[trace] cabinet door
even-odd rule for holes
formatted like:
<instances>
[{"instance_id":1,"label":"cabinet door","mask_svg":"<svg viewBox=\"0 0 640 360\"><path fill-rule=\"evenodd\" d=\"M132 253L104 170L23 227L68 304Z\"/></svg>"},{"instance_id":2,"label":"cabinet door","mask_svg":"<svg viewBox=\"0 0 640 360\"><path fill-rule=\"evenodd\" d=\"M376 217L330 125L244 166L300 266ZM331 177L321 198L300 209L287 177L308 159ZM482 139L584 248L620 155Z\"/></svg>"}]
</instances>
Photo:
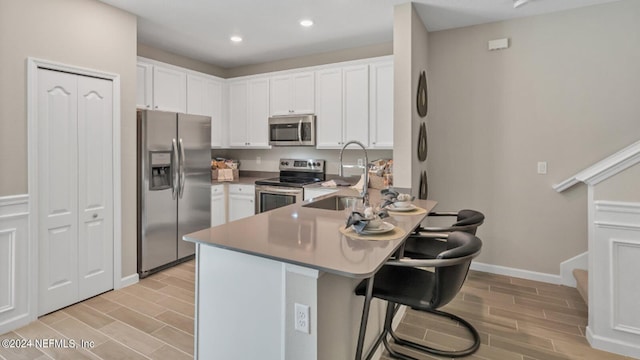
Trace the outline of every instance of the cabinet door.
<instances>
[{"instance_id":1,"label":"cabinet door","mask_svg":"<svg viewBox=\"0 0 640 360\"><path fill-rule=\"evenodd\" d=\"M368 65L362 65L343 68L343 121L344 129L343 142L354 140L360 141L363 145L368 146L369 138L369 80Z\"/></svg>"},{"instance_id":2,"label":"cabinet door","mask_svg":"<svg viewBox=\"0 0 640 360\"><path fill-rule=\"evenodd\" d=\"M287 115L293 113L292 98L292 83L290 75L284 75L270 78L270 115Z\"/></svg>"},{"instance_id":3,"label":"cabinet door","mask_svg":"<svg viewBox=\"0 0 640 360\"><path fill-rule=\"evenodd\" d=\"M138 62L136 70L137 77L136 90L136 104L137 108L144 109L152 109L153 106L152 101L152 93L153 89L152 86L153 66L150 64L142 63Z\"/></svg>"},{"instance_id":4,"label":"cabinet door","mask_svg":"<svg viewBox=\"0 0 640 360\"><path fill-rule=\"evenodd\" d=\"M247 146L247 115L248 104L247 93L248 93L246 80L229 84L229 145L233 147L243 147Z\"/></svg>"},{"instance_id":5,"label":"cabinet door","mask_svg":"<svg viewBox=\"0 0 640 360\"><path fill-rule=\"evenodd\" d=\"M342 90L342 70L339 68L323 70L316 72L316 110L317 148L340 148L342 144L342 105L343 101Z\"/></svg>"},{"instance_id":6,"label":"cabinet door","mask_svg":"<svg viewBox=\"0 0 640 360\"><path fill-rule=\"evenodd\" d=\"M269 107L269 79L263 79L249 80L248 99L249 99L248 106L247 137L248 146L255 147L268 147L268 129Z\"/></svg>"},{"instance_id":7,"label":"cabinet door","mask_svg":"<svg viewBox=\"0 0 640 360\"><path fill-rule=\"evenodd\" d=\"M154 66L153 71L153 101L155 109L160 110L186 113L186 73L184 72L158 66Z\"/></svg>"},{"instance_id":8,"label":"cabinet door","mask_svg":"<svg viewBox=\"0 0 640 360\"><path fill-rule=\"evenodd\" d=\"M235 194L229 193L229 221L233 221L247 217L255 214L254 195Z\"/></svg>"},{"instance_id":9,"label":"cabinet door","mask_svg":"<svg viewBox=\"0 0 640 360\"><path fill-rule=\"evenodd\" d=\"M299 114L313 114L315 110L315 74L312 72L306 72L302 73L297 73L292 75L293 95L292 93L293 108L293 112Z\"/></svg>"},{"instance_id":10,"label":"cabinet door","mask_svg":"<svg viewBox=\"0 0 640 360\"><path fill-rule=\"evenodd\" d=\"M190 114L199 115L211 116L210 110L211 108L210 99L207 99L207 83L208 79L202 77L189 74L187 77L187 105L186 112Z\"/></svg>"},{"instance_id":11,"label":"cabinet door","mask_svg":"<svg viewBox=\"0 0 640 360\"><path fill-rule=\"evenodd\" d=\"M371 64L370 70L370 147L378 149L393 149L393 129L394 111L393 106L394 102L393 95L393 62Z\"/></svg>"},{"instance_id":12,"label":"cabinet door","mask_svg":"<svg viewBox=\"0 0 640 360\"><path fill-rule=\"evenodd\" d=\"M224 185L216 185L211 187L211 225L212 227L220 225L226 223L226 215L225 198Z\"/></svg>"},{"instance_id":13,"label":"cabinet door","mask_svg":"<svg viewBox=\"0 0 640 360\"><path fill-rule=\"evenodd\" d=\"M223 84L224 83L212 80L208 80L206 84L206 94L209 106L208 110L211 117L211 147L223 147L223 140L226 136L223 121Z\"/></svg>"}]
</instances>

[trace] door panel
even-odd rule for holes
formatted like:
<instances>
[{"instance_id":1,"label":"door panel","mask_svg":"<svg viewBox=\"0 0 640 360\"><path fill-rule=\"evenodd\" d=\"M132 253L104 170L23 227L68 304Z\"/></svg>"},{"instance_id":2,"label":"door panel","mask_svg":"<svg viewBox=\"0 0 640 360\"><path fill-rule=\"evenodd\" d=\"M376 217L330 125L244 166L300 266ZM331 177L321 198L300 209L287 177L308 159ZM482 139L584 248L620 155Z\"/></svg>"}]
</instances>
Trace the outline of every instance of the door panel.
<instances>
[{"instance_id":1,"label":"door panel","mask_svg":"<svg viewBox=\"0 0 640 360\"><path fill-rule=\"evenodd\" d=\"M210 118L202 116L178 114L178 133L179 141L184 151L183 167L184 175L184 184L181 184L182 190L178 200L178 259L195 253L195 247L193 243L182 240L183 235L210 227L211 204L210 199L211 189L210 170L211 152L210 148L211 140L211 125Z\"/></svg>"},{"instance_id":2,"label":"door panel","mask_svg":"<svg viewBox=\"0 0 640 360\"><path fill-rule=\"evenodd\" d=\"M177 259L176 240L177 228L176 224L177 212L177 202L173 197L171 187L159 190L150 190L151 166L150 162L152 154L170 154L172 149L172 142L176 137L176 114L168 112L150 111L139 112L139 153L142 154L140 163L143 180L139 185L138 191L141 197L141 208L138 214L141 231L138 246L138 272L144 272L155 268ZM176 165L172 160L170 172L174 171Z\"/></svg>"},{"instance_id":3,"label":"door panel","mask_svg":"<svg viewBox=\"0 0 640 360\"><path fill-rule=\"evenodd\" d=\"M78 185L77 142L77 79L75 75L48 70L38 69L38 76L38 175L38 190L40 203L38 207L39 275L38 314L44 314L77 301L78 287L77 249L78 229L77 189Z\"/></svg>"},{"instance_id":4,"label":"door panel","mask_svg":"<svg viewBox=\"0 0 640 360\"><path fill-rule=\"evenodd\" d=\"M112 82L107 80L87 77L78 77L78 91L79 95L78 108L78 146L79 182L78 186L80 219L79 236L79 300L90 297L113 288L113 193L112 174L113 170L112 147Z\"/></svg>"},{"instance_id":5,"label":"door panel","mask_svg":"<svg viewBox=\"0 0 640 360\"><path fill-rule=\"evenodd\" d=\"M343 108L344 116L343 120L344 126L344 135L343 137L345 141L356 140L368 147L369 137L369 74L367 65L357 66L343 68L343 87L344 101Z\"/></svg>"}]
</instances>

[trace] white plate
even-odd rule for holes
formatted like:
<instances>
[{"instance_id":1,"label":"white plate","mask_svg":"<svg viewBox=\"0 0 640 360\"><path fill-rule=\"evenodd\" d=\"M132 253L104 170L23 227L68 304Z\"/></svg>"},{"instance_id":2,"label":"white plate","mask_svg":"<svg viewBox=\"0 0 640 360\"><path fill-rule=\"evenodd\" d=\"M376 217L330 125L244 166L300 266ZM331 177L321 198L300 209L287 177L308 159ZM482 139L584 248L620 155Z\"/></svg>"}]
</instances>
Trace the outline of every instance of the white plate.
<instances>
[{"instance_id":1,"label":"white plate","mask_svg":"<svg viewBox=\"0 0 640 360\"><path fill-rule=\"evenodd\" d=\"M373 229L370 229L366 228L362 230L361 234L367 235L372 234L379 234L388 232L394 229L396 227L392 224L387 222L383 222L381 226L377 228Z\"/></svg>"},{"instance_id":2,"label":"white plate","mask_svg":"<svg viewBox=\"0 0 640 360\"><path fill-rule=\"evenodd\" d=\"M391 204L386 207L386 208L391 211L402 212L412 211L412 210L416 209L416 206L412 204L406 207L397 207L393 204Z\"/></svg>"}]
</instances>

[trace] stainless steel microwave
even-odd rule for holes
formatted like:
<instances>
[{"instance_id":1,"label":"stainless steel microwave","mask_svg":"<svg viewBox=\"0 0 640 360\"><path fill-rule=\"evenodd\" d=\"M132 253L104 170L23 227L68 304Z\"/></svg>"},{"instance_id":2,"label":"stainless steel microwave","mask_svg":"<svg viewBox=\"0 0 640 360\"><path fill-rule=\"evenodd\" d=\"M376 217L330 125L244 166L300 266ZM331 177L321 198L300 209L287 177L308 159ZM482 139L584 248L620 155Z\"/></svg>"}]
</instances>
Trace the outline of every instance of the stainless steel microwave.
<instances>
[{"instance_id":1,"label":"stainless steel microwave","mask_svg":"<svg viewBox=\"0 0 640 360\"><path fill-rule=\"evenodd\" d=\"M269 118L269 144L275 146L315 146L316 142L315 131L315 121L316 117L312 114L306 115L297 115L275 116Z\"/></svg>"}]
</instances>

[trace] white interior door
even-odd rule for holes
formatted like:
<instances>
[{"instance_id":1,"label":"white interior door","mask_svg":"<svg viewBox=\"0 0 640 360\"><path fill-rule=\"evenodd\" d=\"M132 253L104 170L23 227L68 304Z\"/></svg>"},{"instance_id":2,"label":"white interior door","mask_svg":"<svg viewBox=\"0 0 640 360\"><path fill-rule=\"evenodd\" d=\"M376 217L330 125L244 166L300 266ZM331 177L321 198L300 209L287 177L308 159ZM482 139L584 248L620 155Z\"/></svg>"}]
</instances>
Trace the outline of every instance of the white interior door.
<instances>
[{"instance_id":1,"label":"white interior door","mask_svg":"<svg viewBox=\"0 0 640 360\"><path fill-rule=\"evenodd\" d=\"M79 274L79 301L113 288L113 199L112 116L112 81L82 76L77 76L78 82L78 174L79 228L78 246Z\"/></svg>"},{"instance_id":2,"label":"white interior door","mask_svg":"<svg viewBox=\"0 0 640 360\"><path fill-rule=\"evenodd\" d=\"M40 69L38 75L38 117L39 143L38 147L39 209L39 287L39 314L44 314L77 301L78 291L78 272L77 261L72 261L78 258L78 196L77 109L77 79L75 75L53 71Z\"/></svg>"},{"instance_id":3,"label":"white interior door","mask_svg":"<svg viewBox=\"0 0 640 360\"><path fill-rule=\"evenodd\" d=\"M38 74L38 181L38 236L39 247L38 314L42 315L113 287L113 205L111 133L112 121L112 81L85 77L62 72L39 69Z\"/></svg>"}]
</instances>

